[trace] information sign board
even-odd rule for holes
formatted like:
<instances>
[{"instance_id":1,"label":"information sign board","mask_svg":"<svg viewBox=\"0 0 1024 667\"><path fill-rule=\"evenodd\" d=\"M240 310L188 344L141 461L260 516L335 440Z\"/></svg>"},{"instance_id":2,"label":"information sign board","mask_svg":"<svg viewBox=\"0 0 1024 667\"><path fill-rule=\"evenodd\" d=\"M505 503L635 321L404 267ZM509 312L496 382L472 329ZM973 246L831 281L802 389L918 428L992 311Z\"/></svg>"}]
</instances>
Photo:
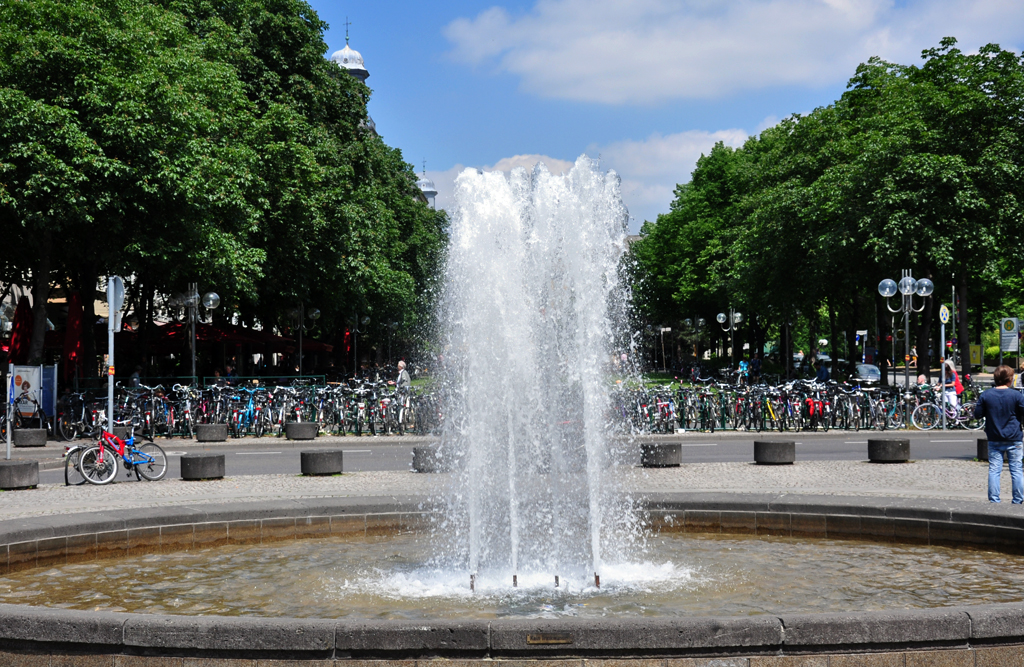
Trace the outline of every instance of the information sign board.
<instances>
[{"instance_id":1,"label":"information sign board","mask_svg":"<svg viewBox=\"0 0 1024 667\"><path fill-rule=\"evenodd\" d=\"M1003 318L1000 323L1000 349L1004 352L1016 352L1019 348L1019 339L1018 335L1019 329L1019 322L1017 318Z\"/></svg>"}]
</instances>

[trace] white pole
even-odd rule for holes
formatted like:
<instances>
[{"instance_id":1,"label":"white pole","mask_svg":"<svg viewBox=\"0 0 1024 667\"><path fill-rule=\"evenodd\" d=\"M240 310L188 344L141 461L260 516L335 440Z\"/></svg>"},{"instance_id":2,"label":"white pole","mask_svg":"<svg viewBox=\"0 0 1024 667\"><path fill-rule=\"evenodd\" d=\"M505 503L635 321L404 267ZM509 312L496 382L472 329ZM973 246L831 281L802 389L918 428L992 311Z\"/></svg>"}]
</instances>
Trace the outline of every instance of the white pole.
<instances>
[{"instance_id":1,"label":"white pole","mask_svg":"<svg viewBox=\"0 0 1024 667\"><path fill-rule=\"evenodd\" d=\"M13 406L13 394L14 390L13 385L13 364L10 364L8 377L7 412L6 452L6 459L10 461L12 452Z\"/></svg>"},{"instance_id":2,"label":"white pole","mask_svg":"<svg viewBox=\"0 0 1024 667\"><path fill-rule=\"evenodd\" d=\"M946 383L945 378L946 376L945 371L946 365L944 361L941 365L941 398L940 403L942 407L942 430L947 430L945 402ZM940 322L940 349L945 347L945 324Z\"/></svg>"},{"instance_id":3,"label":"white pole","mask_svg":"<svg viewBox=\"0 0 1024 667\"><path fill-rule=\"evenodd\" d=\"M116 318L115 313L115 283L112 277L108 277L107 290L108 314L108 366L107 370L108 380L108 387L107 430L112 434L114 427L114 384L115 362L114 354L115 350L114 337L115 331L114 327Z\"/></svg>"},{"instance_id":4,"label":"white pole","mask_svg":"<svg viewBox=\"0 0 1024 667\"><path fill-rule=\"evenodd\" d=\"M192 382L198 386L198 382L196 372L196 325L199 301L197 287L197 283L189 283L189 309L191 329L191 368Z\"/></svg>"}]
</instances>

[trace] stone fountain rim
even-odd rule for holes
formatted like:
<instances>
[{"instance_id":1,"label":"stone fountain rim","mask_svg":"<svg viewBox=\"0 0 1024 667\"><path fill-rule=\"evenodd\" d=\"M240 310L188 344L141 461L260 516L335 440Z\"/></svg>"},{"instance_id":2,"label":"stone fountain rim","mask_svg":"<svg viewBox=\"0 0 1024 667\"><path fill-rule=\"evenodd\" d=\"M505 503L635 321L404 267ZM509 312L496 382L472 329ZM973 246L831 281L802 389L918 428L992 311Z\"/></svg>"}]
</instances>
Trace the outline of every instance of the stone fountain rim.
<instances>
[{"instance_id":1,"label":"stone fountain rim","mask_svg":"<svg viewBox=\"0 0 1024 667\"><path fill-rule=\"evenodd\" d=\"M412 659L427 657L514 658L775 655L954 648L1024 643L1024 601L1016 603L873 612L679 618L438 620L424 622L160 615L85 611L0 604L0 650L180 656L315 659L345 658ZM326 498L170 506L13 519L0 522L0 562L47 564L63 549L65 559L85 547L103 545L106 554L130 552L162 539L176 545L190 531L195 544L233 530L283 538L348 531L362 522L366 531L398 529L421 522L432 507L420 496L383 498ZM890 541L984 546L1019 550L1024 543L1024 516L1010 507L952 500L802 495L798 494L671 493L642 496L654 528L700 532L762 532Z\"/></svg>"}]
</instances>

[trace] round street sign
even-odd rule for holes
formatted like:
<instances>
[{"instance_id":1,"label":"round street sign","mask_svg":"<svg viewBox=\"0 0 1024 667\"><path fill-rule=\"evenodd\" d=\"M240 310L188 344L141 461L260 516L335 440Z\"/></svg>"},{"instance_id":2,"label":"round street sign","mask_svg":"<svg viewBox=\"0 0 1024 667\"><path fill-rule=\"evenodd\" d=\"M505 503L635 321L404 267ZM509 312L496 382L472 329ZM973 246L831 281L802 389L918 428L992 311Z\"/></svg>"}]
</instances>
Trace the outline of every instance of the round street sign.
<instances>
[{"instance_id":1,"label":"round street sign","mask_svg":"<svg viewBox=\"0 0 1024 667\"><path fill-rule=\"evenodd\" d=\"M942 305L939 312L939 316L941 324L948 324L950 317L950 313L949 309L946 305Z\"/></svg>"}]
</instances>

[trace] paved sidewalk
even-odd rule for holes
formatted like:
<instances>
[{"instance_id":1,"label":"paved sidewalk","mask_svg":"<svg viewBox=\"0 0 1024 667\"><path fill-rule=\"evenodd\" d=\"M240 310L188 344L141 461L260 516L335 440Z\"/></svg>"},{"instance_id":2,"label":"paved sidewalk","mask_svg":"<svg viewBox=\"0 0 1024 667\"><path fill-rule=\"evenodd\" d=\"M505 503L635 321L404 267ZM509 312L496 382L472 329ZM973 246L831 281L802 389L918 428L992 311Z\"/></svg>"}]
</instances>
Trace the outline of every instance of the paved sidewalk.
<instances>
[{"instance_id":1,"label":"paved sidewalk","mask_svg":"<svg viewBox=\"0 0 1024 667\"><path fill-rule=\"evenodd\" d=\"M987 464L971 461L941 459L899 464L874 464L857 461L807 461L788 466L758 466L751 463L698 463L663 469L619 468L613 473L625 491L657 493L664 492L711 491L742 493L789 493L887 497L936 498L986 502ZM260 475L231 477L216 481L196 482L168 479L157 482L114 483L105 487L45 485L33 490L0 492L0 519L89 511L119 510L155 506L328 497L352 497L429 496L440 491L450 475L389 471L366 471L330 477L304 477L297 475ZM1003 487L1004 502L1009 502L1009 478L1004 470Z\"/></svg>"}]
</instances>

